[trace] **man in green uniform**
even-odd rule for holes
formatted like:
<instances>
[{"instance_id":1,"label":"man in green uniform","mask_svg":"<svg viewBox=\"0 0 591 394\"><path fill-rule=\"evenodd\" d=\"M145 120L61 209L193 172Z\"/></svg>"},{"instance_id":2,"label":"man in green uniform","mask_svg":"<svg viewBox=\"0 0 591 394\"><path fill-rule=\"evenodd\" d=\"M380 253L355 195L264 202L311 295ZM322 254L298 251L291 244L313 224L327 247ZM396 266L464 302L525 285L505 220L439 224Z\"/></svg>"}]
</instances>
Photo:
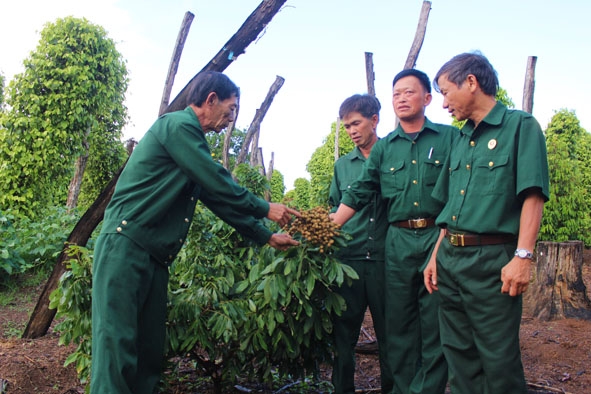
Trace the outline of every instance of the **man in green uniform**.
<instances>
[{"instance_id":1,"label":"man in green uniform","mask_svg":"<svg viewBox=\"0 0 591 394\"><path fill-rule=\"evenodd\" d=\"M385 206L375 192L369 202L342 227L342 231L350 235L351 239L346 247L338 251L338 258L357 272L359 279L354 281L351 286L344 285L336 290L345 300L347 308L340 316L335 316L333 328L335 352L332 379L336 394L354 394L355 351L366 309L370 309L379 349L382 393L387 393L392 389L393 383L387 364L385 341L384 300L384 243L388 225ZM338 207L342 196L361 172L364 163L378 139L376 130L379 119L380 102L373 95L352 95L344 101L339 110L339 115L346 131L355 144L355 149L335 162L329 200L331 206Z\"/></svg>"},{"instance_id":2,"label":"man in green uniform","mask_svg":"<svg viewBox=\"0 0 591 394\"><path fill-rule=\"evenodd\" d=\"M433 192L433 196L445 204L436 224L443 228L434 255L424 273L424 283L429 292L439 289L441 339L444 353L449 365L451 391L455 394L487 393L492 394L523 394L527 392L520 352L519 335L522 306L522 294L527 288L530 277L530 264L540 225L544 203L549 197L548 169L545 140L539 124L530 114L507 108L495 99L498 86L497 74L489 62L481 53L464 53L454 57L439 70L435 78L436 89L444 96L443 106L458 120L467 120L452 148L446 167Z\"/></svg>"},{"instance_id":3,"label":"man in green uniform","mask_svg":"<svg viewBox=\"0 0 591 394\"><path fill-rule=\"evenodd\" d=\"M93 269L92 320L92 361L91 394L153 393L160 377L164 346L168 274L168 268L184 243L198 199L242 233L260 244L268 243L278 249L297 244L288 234L273 234L256 219L266 217L284 226L296 212L280 204L269 204L235 183L224 168L213 161L204 133L208 131L220 132L233 120L239 94L239 88L224 74L213 72L203 72L196 78L185 110L164 115L157 120L136 147L119 179L113 197L106 210L101 233L97 240Z\"/></svg>"},{"instance_id":4,"label":"man in green uniform","mask_svg":"<svg viewBox=\"0 0 591 394\"><path fill-rule=\"evenodd\" d=\"M387 355L394 385L392 392L397 394L420 393L438 394L444 392L447 380L447 367L441 349L437 316L438 310L438 299L429 295L423 285L423 272L439 234L439 230L435 225L435 220L443 205L430 196L458 130L452 127L433 123L425 117L425 107L431 103L431 86L428 76L419 70L409 69L401 72L394 78L392 103L400 124L395 130L375 145L360 177L343 196L340 207L333 216L335 223L343 224L355 213L366 205L373 192L378 191L387 204L389 227L385 246L386 258L386 303L385 307Z\"/></svg>"}]
</instances>

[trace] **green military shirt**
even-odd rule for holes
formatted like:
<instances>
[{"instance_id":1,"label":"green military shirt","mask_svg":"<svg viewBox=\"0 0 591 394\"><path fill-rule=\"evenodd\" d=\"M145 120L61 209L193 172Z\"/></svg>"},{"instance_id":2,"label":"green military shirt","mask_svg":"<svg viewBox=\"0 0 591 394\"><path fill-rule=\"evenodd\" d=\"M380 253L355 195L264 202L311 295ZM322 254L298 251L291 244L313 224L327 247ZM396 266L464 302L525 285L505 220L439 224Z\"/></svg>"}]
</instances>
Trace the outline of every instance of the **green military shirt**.
<instances>
[{"instance_id":1,"label":"green military shirt","mask_svg":"<svg viewBox=\"0 0 591 394\"><path fill-rule=\"evenodd\" d=\"M343 260L357 260L384 261L385 239L388 225L385 206L382 202L378 193L374 193L367 205L363 206L342 228L343 232L351 235L352 239L348 241L347 247L337 252L338 257ZM338 159L334 166L334 173L330 189L329 202L334 208L338 207L344 192L349 189L360 173L366 160L358 147L351 152Z\"/></svg>"},{"instance_id":2,"label":"green military shirt","mask_svg":"<svg viewBox=\"0 0 591 394\"><path fill-rule=\"evenodd\" d=\"M437 221L438 225L454 230L475 233L501 233L518 235L522 200L520 193L529 188L539 188L546 199L549 199L549 182L547 157L545 139L539 124L531 115L521 111L507 109L502 103L498 102L480 123L475 130L473 121L468 121L462 129L449 157L448 171L443 172L433 192L433 197L446 204Z\"/></svg>"},{"instance_id":3,"label":"green military shirt","mask_svg":"<svg viewBox=\"0 0 591 394\"><path fill-rule=\"evenodd\" d=\"M184 111L178 111L161 116L148 131L134 150L117 183L113 197L106 210L102 233L120 233L131 239L162 263L171 264L183 244L191 223L198 198L215 213L245 235L262 244L268 241L272 233L255 218L264 218L269 212L269 204L235 183L227 171L212 159L210 150L197 116L188 106Z\"/></svg>"},{"instance_id":4,"label":"green military shirt","mask_svg":"<svg viewBox=\"0 0 591 394\"><path fill-rule=\"evenodd\" d=\"M378 191L387 205L387 216L389 223L416 218L435 218L439 213L443 204L431 197L432 190L447 158L453 140L458 134L457 129L451 126L435 124L425 118L425 123L416 139L411 139L399 126L385 138L381 139L374 145L360 177L352 184L350 189L343 195L342 203L356 210L361 209L371 198L373 192Z\"/></svg>"}]
</instances>

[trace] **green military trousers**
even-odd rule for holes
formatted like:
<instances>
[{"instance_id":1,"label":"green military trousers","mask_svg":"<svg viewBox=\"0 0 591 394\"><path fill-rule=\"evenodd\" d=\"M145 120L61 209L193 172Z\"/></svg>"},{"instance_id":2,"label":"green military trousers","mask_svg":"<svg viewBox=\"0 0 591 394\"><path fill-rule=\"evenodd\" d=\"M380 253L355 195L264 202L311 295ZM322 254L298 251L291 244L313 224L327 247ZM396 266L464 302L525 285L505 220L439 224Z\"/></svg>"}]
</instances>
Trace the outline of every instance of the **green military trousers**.
<instances>
[{"instance_id":1,"label":"green military trousers","mask_svg":"<svg viewBox=\"0 0 591 394\"><path fill-rule=\"evenodd\" d=\"M440 322L443 350L449 365L451 391L455 394L522 394L527 392L520 352L519 335L522 307L522 296L514 297L501 293L501 270L513 257L516 244L461 247L451 246L447 240L443 238L437 257L437 272L440 297Z\"/></svg>"},{"instance_id":2,"label":"green military trousers","mask_svg":"<svg viewBox=\"0 0 591 394\"><path fill-rule=\"evenodd\" d=\"M125 236L117 234L102 234L97 240L93 265L92 314L92 355L91 394L98 394L149 394L154 392L159 381L162 368L165 333L168 269L154 260L147 252Z\"/></svg>"},{"instance_id":3,"label":"green military trousers","mask_svg":"<svg viewBox=\"0 0 591 394\"><path fill-rule=\"evenodd\" d=\"M345 264L350 265L357 273L360 279L354 280L351 286L344 284L335 290L345 299L347 309L339 316L333 316L334 358L332 380L336 394L355 394L354 380L356 360L355 355L355 349L366 310L369 306L371 314L379 348L382 393L390 392L393 384L386 359L384 314L384 261L344 261Z\"/></svg>"},{"instance_id":4,"label":"green military trousers","mask_svg":"<svg viewBox=\"0 0 591 394\"><path fill-rule=\"evenodd\" d=\"M425 393L432 394L444 393L447 381L447 367L440 343L438 318L439 298L437 294L428 294L423 281L423 272L439 234L439 228L407 229L390 226L387 236L386 247L386 313L386 333L388 364L392 371L394 383L393 394Z\"/></svg>"}]
</instances>

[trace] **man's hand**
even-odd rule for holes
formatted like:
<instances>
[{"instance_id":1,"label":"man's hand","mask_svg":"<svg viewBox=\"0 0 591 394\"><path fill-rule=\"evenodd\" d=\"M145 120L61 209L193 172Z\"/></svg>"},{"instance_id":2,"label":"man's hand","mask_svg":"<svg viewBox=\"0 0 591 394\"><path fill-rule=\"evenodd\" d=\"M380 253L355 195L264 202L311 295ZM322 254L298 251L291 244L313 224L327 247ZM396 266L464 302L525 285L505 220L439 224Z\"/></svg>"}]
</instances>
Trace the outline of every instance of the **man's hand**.
<instances>
[{"instance_id":1,"label":"man's hand","mask_svg":"<svg viewBox=\"0 0 591 394\"><path fill-rule=\"evenodd\" d=\"M296 246L300 243L293 239L289 234L285 233L274 233L269 240L268 244L272 247L279 250L285 250L291 246Z\"/></svg>"},{"instance_id":2,"label":"man's hand","mask_svg":"<svg viewBox=\"0 0 591 394\"><path fill-rule=\"evenodd\" d=\"M437 282L436 256L434 252L430 259L428 264L423 272L425 286L430 295L434 291L438 291Z\"/></svg>"},{"instance_id":3,"label":"man's hand","mask_svg":"<svg viewBox=\"0 0 591 394\"><path fill-rule=\"evenodd\" d=\"M292 215L299 217L301 216L297 210L290 208L282 204L276 203L269 203L270 207L267 216L267 218L278 223L282 227L289 223L292 219Z\"/></svg>"},{"instance_id":4,"label":"man's hand","mask_svg":"<svg viewBox=\"0 0 591 394\"><path fill-rule=\"evenodd\" d=\"M502 268L501 273L501 280L503 284L501 290L502 293L507 293L511 296L516 296L525 292L528 287L530 278L531 262L529 259L523 259L515 256L509 263Z\"/></svg>"}]
</instances>

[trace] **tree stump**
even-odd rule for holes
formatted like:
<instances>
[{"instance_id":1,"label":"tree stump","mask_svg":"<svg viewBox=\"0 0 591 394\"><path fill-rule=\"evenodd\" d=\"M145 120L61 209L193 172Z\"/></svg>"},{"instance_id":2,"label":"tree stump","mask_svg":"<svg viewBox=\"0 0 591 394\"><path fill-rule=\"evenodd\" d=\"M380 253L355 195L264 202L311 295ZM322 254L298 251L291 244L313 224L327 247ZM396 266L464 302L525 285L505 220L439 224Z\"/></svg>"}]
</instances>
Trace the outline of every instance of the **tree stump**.
<instances>
[{"instance_id":1,"label":"tree stump","mask_svg":"<svg viewBox=\"0 0 591 394\"><path fill-rule=\"evenodd\" d=\"M555 242L544 242L537 243L537 261L529 291L525 293L524 300L525 306L531 310L534 317L545 321L563 318L579 318L591 320L591 302L588 298L582 276L583 252L583 242L579 241Z\"/></svg>"}]
</instances>

